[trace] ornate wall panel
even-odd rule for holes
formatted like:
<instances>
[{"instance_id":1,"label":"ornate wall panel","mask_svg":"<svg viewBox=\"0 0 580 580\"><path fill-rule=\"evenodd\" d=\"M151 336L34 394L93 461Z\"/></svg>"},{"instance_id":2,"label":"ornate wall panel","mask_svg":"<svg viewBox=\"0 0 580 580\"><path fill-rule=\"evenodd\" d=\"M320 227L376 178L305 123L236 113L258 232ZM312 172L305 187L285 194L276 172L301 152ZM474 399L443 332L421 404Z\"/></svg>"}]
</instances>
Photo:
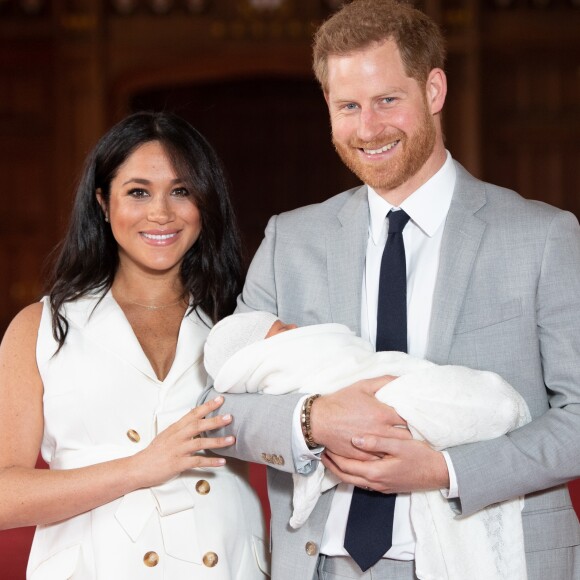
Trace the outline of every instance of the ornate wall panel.
<instances>
[{"instance_id":1,"label":"ornate wall panel","mask_svg":"<svg viewBox=\"0 0 580 580\"><path fill-rule=\"evenodd\" d=\"M520 3L505 11L491 10L486 14L484 35L483 96L482 107L484 151L483 156L484 175L487 179L517 190L527 197L544 201L580 214L580 33L580 12L573 2L529 2L529 10Z\"/></svg>"},{"instance_id":2,"label":"ornate wall panel","mask_svg":"<svg viewBox=\"0 0 580 580\"><path fill-rule=\"evenodd\" d=\"M0 313L0 329L4 329L16 311L38 298L41 288L41 269L48 249L57 237L56 212L54 162L54 119L46 112L54 110L54 90L51 72L55 57L52 43L46 38L24 41L4 37L0 44L0 172L2 179L0 210Z\"/></svg>"}]
</instances>

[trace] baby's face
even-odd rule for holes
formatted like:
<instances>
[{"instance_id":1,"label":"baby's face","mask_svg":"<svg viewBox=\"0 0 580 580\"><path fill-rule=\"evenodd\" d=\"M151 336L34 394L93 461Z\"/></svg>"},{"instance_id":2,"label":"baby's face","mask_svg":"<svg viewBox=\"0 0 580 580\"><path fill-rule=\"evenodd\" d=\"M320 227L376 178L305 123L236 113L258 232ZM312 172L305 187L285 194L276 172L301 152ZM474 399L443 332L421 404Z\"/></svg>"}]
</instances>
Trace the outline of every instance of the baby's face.
<instances>
[{"instance_id":1,"label":"baby's face","mask_svg":"<svg viewBox=\"0 0 580 580\"><path fill-rule=\"evenodd\" d=\"M270 329L264 338L269 338L278 334L297 328L297 325L293 324L286 324L280 320L276 320L270 328Z\"/></svg>"}]
</instances>

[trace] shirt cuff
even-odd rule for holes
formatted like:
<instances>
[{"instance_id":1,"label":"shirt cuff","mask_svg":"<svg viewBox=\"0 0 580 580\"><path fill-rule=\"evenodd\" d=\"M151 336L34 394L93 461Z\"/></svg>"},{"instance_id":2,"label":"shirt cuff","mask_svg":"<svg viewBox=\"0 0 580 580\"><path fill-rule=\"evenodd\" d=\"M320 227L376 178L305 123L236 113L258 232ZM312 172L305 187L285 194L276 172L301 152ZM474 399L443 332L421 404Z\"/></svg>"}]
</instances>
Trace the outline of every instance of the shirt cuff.
<instances>
[{"instance_id":1,"label":"shirt cuff","mask_svg":"<svg viewBox=\"0 0 580 580\"><path fill-rule=\"evenodd\" d=\"M312 449L308 447L304 439L302 432L300 417L304 401L311 395L304 395L298 402L294 410L292 425L292 450L294 465L297 473L304 474L308 474L316 468L316 462L319 461L324 447L322 446Z\"/></svg>"},{"instance_id":2,"label":"shirt cuff","mask_svg":"<svg viewBox=\"0 0 580 580\"><path fill-rule=\"evenodd\" d=\"M454 499L459 497L459 493L456 473L454 469L452 461L448 452L446 451L442 451L447 466L449 477L449 483L450 481L449 489L442 489L440 490L443 496L447 499Z\"/></svg>"}]
</instances>

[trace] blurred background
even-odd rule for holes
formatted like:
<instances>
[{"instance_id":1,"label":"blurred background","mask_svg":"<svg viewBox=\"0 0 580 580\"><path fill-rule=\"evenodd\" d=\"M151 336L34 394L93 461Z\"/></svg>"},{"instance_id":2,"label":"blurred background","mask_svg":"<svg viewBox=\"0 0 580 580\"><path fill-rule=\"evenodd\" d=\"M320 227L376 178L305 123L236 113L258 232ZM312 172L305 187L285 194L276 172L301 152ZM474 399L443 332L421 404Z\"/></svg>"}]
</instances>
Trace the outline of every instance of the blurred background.
<instances>
[{"instance_id":1,"label":"blurred background","mask_svg":"<svg viewBox=\"0 0 580 580\"><path fill-rule=\"evenodd\" d=\"M17 311L42 295L46 259L64 231L82 161L102 133L127 113L141 109L171 109L188 119L211 141L226 165L249 260L257 248L269 215L327 198L358 183L337 158L330 143L328 118L323 97L310 71L311 35L319 23L345 2L338 0L0 0L0 279L0 336ZM448 40L447 68L449 91L444 117L447 144L454 157L476 176L580 215L580 0L423 0L415 3L441 24ZM4 555L2 578L22 579L31 532L27 529L0 533L0 554ZM252 469L252 478L264 497L262 469ZM580 492L572 485L573 496L580 509Z\"/></svg>"}]
</instances>

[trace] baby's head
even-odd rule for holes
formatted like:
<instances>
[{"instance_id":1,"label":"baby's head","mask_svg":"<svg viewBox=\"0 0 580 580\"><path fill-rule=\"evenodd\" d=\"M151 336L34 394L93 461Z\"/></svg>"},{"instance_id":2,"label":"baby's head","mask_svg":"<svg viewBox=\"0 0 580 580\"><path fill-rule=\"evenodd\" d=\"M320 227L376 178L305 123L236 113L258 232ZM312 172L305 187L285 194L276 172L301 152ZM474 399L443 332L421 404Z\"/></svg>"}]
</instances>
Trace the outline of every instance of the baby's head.
<instances>
[{"instance_id":1,"label":"baby's head","mask_svg":"<svg viewBox=\"0 0 580 580\"><path fill-rule=\"evenodd\" d=\"M264 338L269 338L278 334L297 328L297 324L287 324L283 322L279 319L276 319L274 323L271 326Z\"/></svg>"},{"instance_id":2,"label":"baby's head","mask_svg":"<svg viewBox=\"0 0 580 580\"><path fill-rule=\"evenodd\" d=\"M235 314L223 319L214 326L208 336L204 349L204 364L209 375L215 379L222 366L238 351L247 346L260 340L266 339L286 331L296 328L296 325L284 323L271 313L259 311Z\"/></svg>"}]
</instances>

